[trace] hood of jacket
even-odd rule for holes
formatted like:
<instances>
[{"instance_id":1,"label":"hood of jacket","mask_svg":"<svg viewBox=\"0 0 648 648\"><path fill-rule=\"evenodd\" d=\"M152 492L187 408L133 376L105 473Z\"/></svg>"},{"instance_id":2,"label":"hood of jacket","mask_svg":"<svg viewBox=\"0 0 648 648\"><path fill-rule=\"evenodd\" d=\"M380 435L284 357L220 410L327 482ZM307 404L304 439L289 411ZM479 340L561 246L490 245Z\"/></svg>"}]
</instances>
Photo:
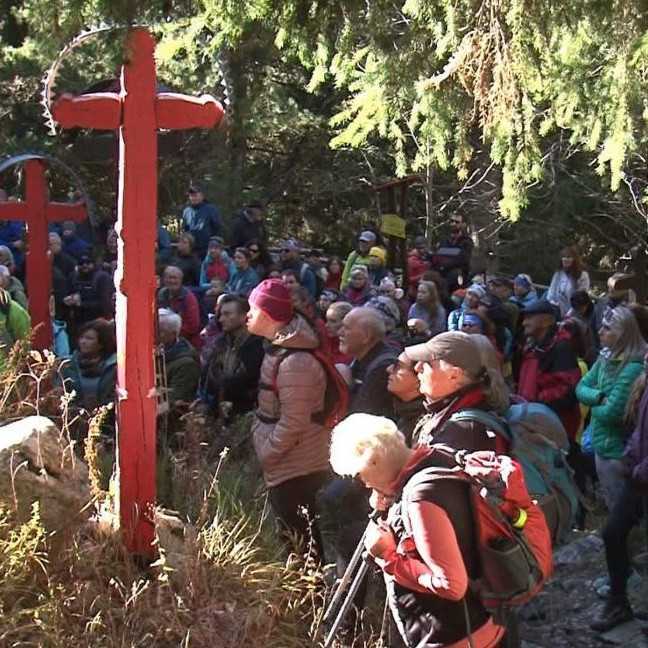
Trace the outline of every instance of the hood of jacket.
<instances>
[{"instance_id":1,"label":"hood of jacket","mask_svg":"<svg viewBox=\"0 0 648 648\"><path fill-rule=\"evenodd\" d=\"M277 333L272 341L273 345L286 348L311 350L320 347L320 341L316 331L315 331L302 315L296 314L290 322Z\"/></svg>"}]
</instances>

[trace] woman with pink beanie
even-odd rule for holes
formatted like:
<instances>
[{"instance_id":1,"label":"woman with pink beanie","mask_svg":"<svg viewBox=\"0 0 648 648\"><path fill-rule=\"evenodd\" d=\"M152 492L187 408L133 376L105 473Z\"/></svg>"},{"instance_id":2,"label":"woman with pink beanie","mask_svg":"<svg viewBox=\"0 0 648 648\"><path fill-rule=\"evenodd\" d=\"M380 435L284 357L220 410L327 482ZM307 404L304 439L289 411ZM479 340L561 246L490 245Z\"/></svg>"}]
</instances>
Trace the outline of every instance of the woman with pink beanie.
<instances>
[{"instance_id":1,"label":"woman with pink beanie","mask_svg":"<svg viewBox=\"0 0 648 648\"><path fill-rule=\"evenodd\" d=\"M280 279L267 279L257 286L249 297L250 308L247 321L248 332L266 338L269 342L261 369L258 407L252 429L254 446L261 465L271 504L287 543L291 534L298 534L305 549L311 533L314 548L323 560L322 540L316 521L316 494L328 479L328 452L330 433L324 426L318 414L324 412L327 378L325 370L312 352L320 346L317 334L303 317L294 311L289 291ZM303 512L304 507L308 512L306 517Z\"/></svg>"}]
</instances>

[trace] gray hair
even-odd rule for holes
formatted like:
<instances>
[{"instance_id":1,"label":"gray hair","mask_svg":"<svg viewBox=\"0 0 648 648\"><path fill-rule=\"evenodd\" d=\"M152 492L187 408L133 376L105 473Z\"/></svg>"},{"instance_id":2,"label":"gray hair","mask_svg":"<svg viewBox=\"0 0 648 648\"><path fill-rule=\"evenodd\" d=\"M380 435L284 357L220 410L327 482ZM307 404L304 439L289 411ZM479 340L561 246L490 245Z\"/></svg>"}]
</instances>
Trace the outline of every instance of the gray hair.
<instances>
[{"instance_id":1,"label":"gray hair","mask_svg":"<svg viewBox=\"0 0 648 648\"><path fill-rule=\"evenodd\" d=\"M10 271L6 265L4 265L0 264L0 277L10 277L11 275Z\"/></svg>"},{"instance_id":2,"label":"gray hair","mask_svg":"<svg viewBox=\"0 0 648 648\"><path fill-rule=\"evenodd\" d=\"M477 348L485 376L484 393L488 406L498 413L503 413L510 407L510 394L501 371L500 362L495 348L487 336L479 334L472 334L471 339Z\"/></svg>"},{"instance_id":3,"label":"gray hair","mask_svg":"<svg viewBox=\"0 0 648 648\"><path fill-rule=\"evenodd\" d=\"M648 347L642 335L635 315L628 307L620 305L610 309L605 313L602 324L610 329L617 339L609 349L609 357L620 361L625 364L633 360L642 360L648 351Z\"/></svg>"},{"instance_id":4,"label":"gray hair","mask_svg":"<svg viewBox=\"0 0 648 648\"><path fill-rule=\"evenodd\" d=\"M331 311L343 318L353 309L353 305L348 302L343 301L339 301L333 303L328 306L327 313Z\"/></svg>"},{"instance_id":5,"label":"gray hair","mask_svg":"<svg viewBox=\"0 0 648 648\"><path fill-rule=\"evenodd\" d=\"M171 331L177 335L179 335L182 327L182 317L169 308L160 308L158 311L159 327L161 331L162 329Z\"/></svg>"}]
</instances>

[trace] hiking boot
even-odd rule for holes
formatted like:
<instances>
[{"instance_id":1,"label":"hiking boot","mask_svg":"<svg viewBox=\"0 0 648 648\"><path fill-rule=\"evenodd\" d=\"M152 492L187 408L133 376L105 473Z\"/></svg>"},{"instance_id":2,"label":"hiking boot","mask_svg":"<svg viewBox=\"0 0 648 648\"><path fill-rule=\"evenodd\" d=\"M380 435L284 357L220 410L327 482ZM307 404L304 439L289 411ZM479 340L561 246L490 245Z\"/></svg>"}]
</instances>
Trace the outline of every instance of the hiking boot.
<instances>
[{"instance_id":1,"label":"hiking boot","mask_svg":"<svg viewBox=\"0 0 648 648\"><path fill-rule=\"evenodd\" d=\"M624 598L609 598L603 607L598 616L589 626L594 630L602 633L608 631L619 625L632 620L634 616L630 605L628 599Z\"/></svg>"}]
</instances>

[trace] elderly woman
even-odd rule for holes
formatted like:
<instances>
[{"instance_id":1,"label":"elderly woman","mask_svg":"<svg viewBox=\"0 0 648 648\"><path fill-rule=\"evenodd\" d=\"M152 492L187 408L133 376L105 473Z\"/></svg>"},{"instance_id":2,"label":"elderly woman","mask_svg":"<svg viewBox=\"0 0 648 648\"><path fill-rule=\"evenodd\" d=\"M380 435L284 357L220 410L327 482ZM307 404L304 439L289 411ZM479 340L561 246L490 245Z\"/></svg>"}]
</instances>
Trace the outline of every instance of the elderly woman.
<instances>
[{"instance_id":1,"label":"elderly woman","mask_svg":"<svg viewBox=\"0 0 648 648\"><path fill-rule=\"evenodd\" d=\"M331 465L336 473L356 477L373 490L372 498L379 508L385 508L385 501L401 500L390 508L386 520L369 524L364 545L384 573L391 611L405 645L418 647L469 646L476 648L496 648L504 635L504 629L495 623L468 584L479 576L479 555L468 486L458 481L441 481L430 484L424 489L408 489L408 482L423 468L435 465L448 467L432 448L423 445L411 450L391 419L365 414L352 414L334 429L331 446ZM407 500L407 509L400 504Z\"/></svg>"}]
</instances>

